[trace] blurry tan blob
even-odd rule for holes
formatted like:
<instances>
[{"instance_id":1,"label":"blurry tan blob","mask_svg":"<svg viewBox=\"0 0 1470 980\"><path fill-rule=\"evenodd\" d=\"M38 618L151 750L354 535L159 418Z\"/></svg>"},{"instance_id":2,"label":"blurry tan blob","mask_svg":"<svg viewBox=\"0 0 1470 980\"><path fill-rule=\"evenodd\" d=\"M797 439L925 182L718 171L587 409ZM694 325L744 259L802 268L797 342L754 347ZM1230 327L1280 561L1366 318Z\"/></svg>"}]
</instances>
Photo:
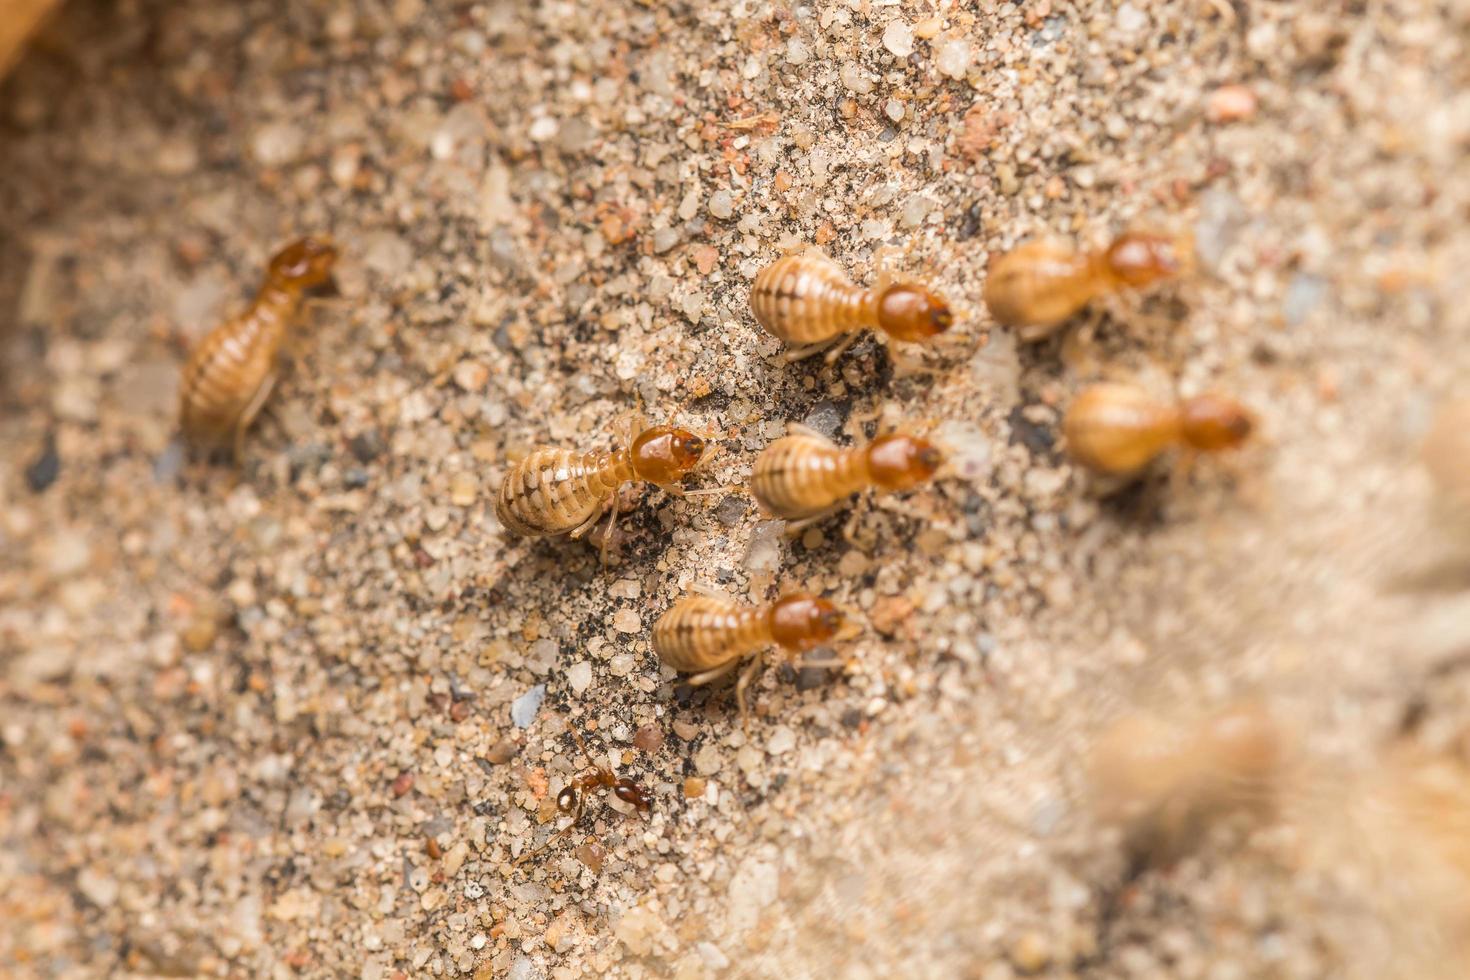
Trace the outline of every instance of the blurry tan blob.
<instances>
[{"instance_id":1,"label":"blurry tan blob","mask_svg":"<svg viewBox=\"0 0 1470 980\"><path fill-rule=\"evenodd\" d=\"M1470 768L1457 756L1401 746L1391 750L1338 799L1320 799L1302 810L1295 821L1303 851L1303 868L1342 889L1337 899L1345 907L1358 909L1361 919L1344 939L1344 946L1360 955L1359 974L1395 978L1462 978L1470 975Z\"/></svg>"},{"instance_id":2,"label":"blurry tan blob","mask_svg":"<svg viewBox=\"0 0 1470 980\"><path fill-rule=\"evenodd\" d=\"M1384 579L1391 590L1405 592L1443 592L1470 589L1470 399L1448 401L1441 406L1420 449L1420 459L1431 480L1433 493L1422 517L1412 523L1397 522L1394 530L1397 547Z\"/></svg>"},{"instance_id":3,"label":"blurry tan blob","mask_svg":"<svg viewBox=\"0 0 1470 980\"><path fill-rule=\"evenodd\" d=\"M1202 719L1180 722L1142 713L1121 718L1094 745L1090 768L1094 808L1100 820L1123 827L1129 847L1138 858L1153 863L1169 862L1195 846L1213 823L1223 817L1240 814L1260 821L1275 812L1277 786L1285 760L1287 740L1281 727L1261 705L1241 702Z\"/></svg>"},{"instance_id":4,"label":"blurry tan blob","mask_svg":"<svg viewBox=\"0 0 1470 980\"><path fill-rule=\"evenodd\" d=\"M1276 856L1315 901L1304 901L1300 915L1318 917L1327 933L1335 933L1352 977L1444 979L1470 977L1470 729L1442 752L1400 742L1355 774L1323 759L1312 760L1288 726L1258 704L1246 702L1194 720L1138 713L1120 719L1095 742L1090 764L1094 811L1100 820L1121 827L1132 858L1143 865L1168 865L1201 845L1210 829L1227 820L1283 831Z\"/></svg>"},{"instance_id":5,"label":"blurry tan blob","mask_svg":"<svg viewBox=\"0 0 1470 980\"><path fill-rule=\"evenodd\" d=\"M1421 450L1422 459L1434 482L1440 505L1450 508L1461 520L1470 520L1470 399L1449 401L1440 408Z\"/></svg>"}]
</instances>

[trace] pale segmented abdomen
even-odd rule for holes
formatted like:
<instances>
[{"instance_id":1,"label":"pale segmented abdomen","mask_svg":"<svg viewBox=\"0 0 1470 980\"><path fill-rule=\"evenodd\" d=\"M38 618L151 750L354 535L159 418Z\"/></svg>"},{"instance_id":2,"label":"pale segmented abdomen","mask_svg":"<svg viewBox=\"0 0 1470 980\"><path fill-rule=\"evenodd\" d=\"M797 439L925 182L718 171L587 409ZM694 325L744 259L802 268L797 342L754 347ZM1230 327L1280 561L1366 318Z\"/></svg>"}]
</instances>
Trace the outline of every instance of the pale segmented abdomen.
<instances>
[{"instance_id":1,"label":"pale segmented abdomen","mask_svg":"<svg viewBox=\"0 0 1470 980\"><path fill-rule=\"evenodd\" d=\"M287 320L295 304L292 297L274 296L258 300L245 314L219 325L196 346L186 364L181 378L180 419L185 436L196 443L225 442L232 435L261 386L274 371Z\"/></svg>"},{"instance_id":2,"label":"pale segmented abdomen","mask_svg":"<svg viewBox=\"0 0 1470 980\"><path fill-rule=\"evenodd\" d=\"M814 344L876 323L871 291L855 286L837 265L820 252L808 251L783 257L761 271L754 281L750 301L756 320L770 333L789 344L797 345Z\"/></svg>"},{"instance_id":3,"label":"pale segmented abdomen","mask_svg":"<svg viewBox=\"0 0 1470 980\"><path fill-rule=\"evenodd\" d=\"M581 453L565 449L541 448L535 450L506 473L496 504L496 514L503 526L516 533L531 536L557 535L574 531L603 513L609 506L621 482L634 478L617 453Z\"/></svg>"},{"instance_id":4,"label":"pale segmented abdomen","mask_svg":"<svg viewBox=\"0 0 1470 980\"><path fill-rule=\"evenodd\" d=\"M768 446L757 459L750 478L751 491L760 505L773 516L785 519L797 519L817 513L864 487L867 483L863 450L842 449L823 438L811 435L796 434L784 437Z\"/></svg>"},{"instance_id":5,"label":"pale segmented abdomen","mask_svg":"<svg viewBox=\"0 0 1470 980\"><path fill-rule=\"evenodd\" d=\"M1058 325L1077 313L1097 294L1098 284L1093 263L1090 257L1054 241L1036 240L1023 245L991 262L983 292L984 302L996 320L1008 326L1046 328ZM1034 330L1032 340L1045 335Z\"/></svg>"},{"instance_id":6,"label":"pale segmented abdomen","mask_svg":"<svg viewBox=\"0 0 1470 980\"><path fill-rule=\"evenodd\" d=\"M694 673L711 669L767 646L773 642L765 608L745 605L712 597L695 595L681 599L658 619L653 628L653 647L662 662L681 673Z\"/></svg>"},{"instance_id":7,"label":"pale segmented abdomen","mask_svg":"<svg viewBox=\"0 0 1470 980\"><path fill-rule=\"evenodd\" d=\"M1126 384L1100 383L1085 389L1072 403L1063 420L1063 430L1069 454L1094 470L1106 473L1125 474L1140 470L1181 437L1181 417L1176 407L1158 401L1141 389Z\"/></svg>"}]
</instances>

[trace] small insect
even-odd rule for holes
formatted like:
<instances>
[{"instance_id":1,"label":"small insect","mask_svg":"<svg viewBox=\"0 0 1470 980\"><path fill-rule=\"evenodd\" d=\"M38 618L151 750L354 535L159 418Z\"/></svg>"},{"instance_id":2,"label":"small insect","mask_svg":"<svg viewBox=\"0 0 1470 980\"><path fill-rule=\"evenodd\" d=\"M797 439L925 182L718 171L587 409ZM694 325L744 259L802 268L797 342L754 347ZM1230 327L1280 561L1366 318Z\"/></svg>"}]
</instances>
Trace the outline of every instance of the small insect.
<instances>
[{"instance_id":1,"label":"small insect","mask_svg":"<svg viewBox=\"0 0 1470 980\"><path fill-rule=\"evenodd\" d=\"M985 303L997 322L1019 328L1020 338L1029 342L1043 339L1097 297L1126 289L1139 289L1183 274L1192 263L1192 243L1188 238L1133 232L1122 234L1105 250L1081 253L1065 243L1043 238L1023 244L991 262L983 294Z\"/></svg>"},{"instance_id":2,"label":"small insect","mask_svg":"<svg viewBox=\"0 0 1470 980\"><path fill-rule=\"evenodd\" d=\"M1178 444L1203 452L1215 452L1237 447L1250 436L1255 426L1252 414L1233 399L1218 394L1204 394L1183 400L1175 406L1160 401L1134 385L1101 382L1085 389L1072 403L1062 423L1069 453L1082 464L1105 475L1128 475L1138 472L1165 450Z\"/></svg>"},{"instance_id":3,"label":"small insect","mask_svg":"<svg viewBox=\"0 0 1470 980\"><path fill-rule=\"evenodd\" d=\"M651 483L676 496L686 495L677 482L695 469L706 455L706 440L690 431L671 426L654 426L638 432L624 449L583 453L572 450L544 447L535 449L505 475L496 504L496 513L502 525L516 533L529 536L549 536L566 534L576 540L591 530L603 514L611 511L611 521L616 522L618 493L624 484L641 481ZM605 561L609 536L604 537L602 552Z\"/></svg>"},{"instance_id":4,"label":"small insect","mask_svg":"<svg viewBox=\"0 0 1470 980\"><path fill-rule=\"evenodd\" d=\"M945 460L941 450L922 438L900 434L882 435L864 446L841 448L821 433L794 423L786 436L769 445L757 458L750 479L751 491L762 508L775 517L792 521L791 530L797 530L827 516L851 495L872 486L891 492L910 489L932 478Z\"/></svg>"},{"instance_id":5,"label":"small insect","mask_svg":"<svg viewBox=\"0 0 1470 980\"><path fill-rule=\"evenodd\" d=\"M196 444L217 447L232 441L235 462L242 459L244 435L268 397L278 378L278 360L288 326L299 310L305 290L328 282L338 253L329 238L304 237L283 248L271 259L265 281L251 304L242 314L217 326L193 350L182 372L180 420L185 437Z\"/></svg>"},{"instance_id":6,"label":"small insect","mask_svg":"<svg viewBox=\"0 0 1470 980\"><path fill-rule=\"evenodd\" d=\"M904 281L889 282L885 273L873 290L855 285L837 264L816 248L783 256L760 272L753 283L750 304L757 321L766 330L792 347L785 357L792 362L824 350L840 340L844 342L827 355L833 361L863 328L875 328L898 341L922 342L948 330L954 321L951 311L942 299L922 285Z\"/></svg>"},{"instance_id":7,"label":"small insect","mask_svg":"<svg viewBox=\"0 0 1470 980\"><path fill-rule=\"evenodd\" d=\"M652 800L649 793L633 780L626 777L617 777L607 768L598 764L591 754L580 734L573 728L568 728L589 763L590 771L575 778L558 793L556 803L558 814L572 817L571 823L557 832L541 846L520 856L513 864L518 865L550 848L556 841L579 825L584 812L588 795L600 789L610 789L618 799L632 806L641 814L651 812Z\"/></svg>"},{"instance_id":8,"label":"small insect","mask_svg":"<svg viewBox=\"0 0 1470 980\"><path fill-rule=\"evenodd\" d=\"M656 621L653 632L653 648L663 663L679 672L694 674L686 682L692 686L704 685L732 671L742 659L777 645L789 653L803 652L829 642L843 629L846 617L829 599L795 592L767 605L750 605L715 596L693 595L681 599ZM762 656L754 656L739 676L736 687L736 698L744 726L748 727L748 712L744 692L764 661ZM837 666L837 663L816 665L806 661L803 666Z\"/></svg>"}]
</instances>

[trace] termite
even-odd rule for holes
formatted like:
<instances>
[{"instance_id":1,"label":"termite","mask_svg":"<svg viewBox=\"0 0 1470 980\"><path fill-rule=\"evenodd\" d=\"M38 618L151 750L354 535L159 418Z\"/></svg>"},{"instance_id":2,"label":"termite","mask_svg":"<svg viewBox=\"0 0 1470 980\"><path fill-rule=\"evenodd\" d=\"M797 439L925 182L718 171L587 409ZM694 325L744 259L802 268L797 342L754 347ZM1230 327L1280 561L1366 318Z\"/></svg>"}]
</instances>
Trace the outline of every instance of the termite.
<instances>
[{"instance_id":1,"label":"termite","mask_svg":"<svg viewBox=\"0 0 1470 980\"><path fill-rule=\"evenodd\" d=\"M1067 244L1046 238L1027 242L991 262L983 293L984 300L995 320L1018 329L1022 341L1042 340L1097 297L1127 289L1139 289L1183 274L1192 262L1192 243L1188 238L1129 231L1114 240L1106 249L1090 252L1076 250Z\"/></svg>"},{"instance_id":2,"label":"termite","mask_svg":"<svg viewBox=\"0 0 1470 980\"><path fill-rule=\"evenodd\" d=\"M924 286L881 275L876 289L856 286L836 263L814 247L782 257L761 271L753 283L750 299L751 309L762 328L792 347L785 357L791 362L822 351L838 341L844 342L827 355L833 361L863 328L876 328L897 341L924 342L950 329L954 318L946 302Z\"/></svg>"},{"instance_id":3,"label":"termite","mask_svg":"<svg viewBox=\"0 0 1470 980\"><path fill-rule=\"evenodd\" d=\"M944 461L943 452L923 438L901 434L885 434L862 446L841 448L821 433L794 423L786 436L769 445L757 458L750 479L750 488L759 505L772 516L790 521L790 530L795 531L827 516L851 495L873 486L889 492L910 489L932 479Z\"/></svg>"},{"instance_id":4,"label":"termite","mask_svg":"<svg viewBox=\"0 0 1470 980\"><path fill-rule=\"evenodd\" d=\"M325 237L309 236L289 244L271 259L264 283L245 312L217 326L194 348L182 373L180 420L185 437L198 445L220 446L232 440L235 462L242 460L244 436L277 382L279 357L288 326L299 311L305 290L328 282L338 253L333 243Z\"/></svg>"},{"instance_id":5,"label":"termite","mask_svg":"<svg viewBox=\"0 0 1470 980\"><path fill-rule=\"evenodd\" d=\"M1241 702L1210 716L1175 725L1147 714L1130 715L1118 721L1096 741L1092 749L1090 770L1094 809L1103 820L1128 827L1131 845L1155 857L1170 857L1195 840L1206 824L1224 814L1241 810L1263 813L1273 806L1288 759L1288 735L1266 709L1255 702Z\"/></svg>"},{"instance_id":6,"label":"termite","mask_svg":"<svg viewBox=\"0 0 1470 980\"><path fill-rule=\"evenodd\" d=\"M1166 449L1181 445L1201 452L1216 452L1240 446L1253 432L1255 425L1252 414L1232 398L1216 394L1202 394L1174 404L1164 403L1133 384L1099 383L1086 388L1071 404L1062 423L1068 451L1077 461L1102 474L1122 476L1139 472Z\"/></svg>"},{"instance_id":7,"label":"termite","mask_svg":"<svg viewBox=\"0 0 1470 980\"><path fill-rule=\"evenodd\" d=\"M648 482L676 496L687 493L677 484L706 457L706 440L683 428L665 425L638 429L626 447L611 451L587 452L547 447L537 448L507 472L496 501L496 514L504 528L526 536L568 535L577 540L592 529L604 513L611 512L611 522L616 522L619 491L625 483ZM605 561L610 534L603 539L602 552Z\"/></svg>"},{"instance_id":8,"label":"termite","mask_svg":"<svg viewBox=\"0 0 1470 980\"><path fill-rule=\"evenodd\" d=\"M744 658L752 657L736 683L736 702L746 728L749 716L744 692L764 661L763 652L774 645L791 654L804 652L831 641L844 628L845 616L829 599L795 592L767 605L751 605L712 595L691 595L680 600L658 619L653 630L653 648L663 663L681 673L694 674L686 680L691 687L706 684L732 671Z\"/></svg>"},{"instance_id":9,"label":"termite","mask_svg":"<svg viewBox=\"0 0 1470 980\"><path fill-rule=\"evenodd\" d=\"M557 794L556 803L558 814L572 817L571 823L560 830L539 847L522 855L513 863L517 866L549 848L563 836L578 826L585 811L587 796L600 789L610 789L618 799L632 806L641 814L651 812L652 798L638 783L626 777L617 777L607 768L598 764L591 754L580 734L569 725L569 731L588 761L590 770L576 777Z\"/></svg>"}]
</instances>

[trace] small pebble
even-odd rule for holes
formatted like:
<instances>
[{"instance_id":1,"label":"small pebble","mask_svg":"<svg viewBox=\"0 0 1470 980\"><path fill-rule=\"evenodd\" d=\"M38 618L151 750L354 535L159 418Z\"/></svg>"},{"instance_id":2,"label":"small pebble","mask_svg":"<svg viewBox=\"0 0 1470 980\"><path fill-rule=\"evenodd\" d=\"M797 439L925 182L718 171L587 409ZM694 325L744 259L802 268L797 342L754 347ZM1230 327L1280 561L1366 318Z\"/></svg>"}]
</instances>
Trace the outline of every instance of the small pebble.
<instances>
[{"instance_id":1,"label":"small pebble","mask_svg":"<svg viewBox=\"0 0 1470 980\"><path fill-rule=\"evenodd\" d=\"M478 482L474 475L466 471L461 471L454 474L450 480L450 502L456 506L465 507L474 503L478 494Z\"/></svg>"},{"instance_id":2,"label":"small pebble","mask_svg":"<svg viewBox=\"0 0 1470 980\"><path fill-rule=\"evenodd\" d=\"M518 728L524 729L529 728L534 721L546 693L546 684L537 684L513 702L511 713L513 724Z\"/></svg>"},{"instance_id":3,"label":"small pebble","mask_svg":"<svg viewBox=\"0 0 1470 980\"><path fill-rule=\"evenodd\" d=\"M463 841L458 841L443 856L443 868L446 878L452 879L464 864L469 854L469 845Z\"/></svg>"},{"instance_id":4,"label":"small pebble","mask_svg":"<svg viewBox=\"0 0 1470 980\"><path fill-rule=\"evenodd\" d=\"M493 765L503 765L515 757L519 750L519 745L514 739L506 738L500 740L486 752L485 759Z\"/></svg>"},{"instance_id":5,"label":"small pebble","mask_svg":"<svg viewBox=\"0 0 1470 980\"><path fill-rule=\"evenodd\" d=\"M602 870L603 862L606 852L602 845L590 840L578 846L573 852L575 857L594 874L598 874Z\"/></svg>"},{"instance_id":6,"label":"small pebble","mask_svg":"<svg viewBox=\"0 0 1470 980\"><path fill-rule=\"evenodd\" d=\"M664 735L662 729L655 725L646 725L639 728L635 733L632 740L634 746L645 752L656 753L661 749L664 743Z\"/></svg>"},{"instance_id":7,"label":"small pebble","mask_svg":"<svg viewBox=\"0 0 1470 980\"><path fill-rule=\"evenodd\" d=\"M824 400L817 403L805 417L801 419L801 424L820 433L830 439L835 439L846 417L844 409L834 401Z\"/></svg>"},{"instance_id":8,"label":"small pebble","mask_svg":"<svg viewBox=\"0 0 1470 980\"><path fill-rule=\"evenodd\" d=\"M718 747L713 744L707 744L695 754L693 761L697 771L706 776L715 774L721 769L723 762L722 754Z\"/></svg>"},{"instance_id":9,"label":"small pebble","mask_svg":"<svg viewBox=\"0 0 1470 980\"><path fill-rule=\"evenodd\" d=\"M1245 85L1231 84L1215 89L1208 97L1206 108L1206 116L1213 123L1228 123L1246 120L1254 116L1257 106L1257 99L1253 91Z\"/></svg>"},{"instance_id":10,"label":"small pebble","mask_svg":"<svg viewBox=\"0 0 1470 980\"><path fill-rule=\"evenodd\" d=\"M874 84L872 80L856 62L844 62L839 71L839 76L843 86L853 93L860 95L868 94L873 90Z\"/></svg>"},{"instance_id":11,"label":"small pebble","mask_svg":"<svg viewBox=\"0 0 1470 980\"><path fill-rule=\"evenodd\" d=\"M752 533L743 563L747 570L757 572L774 572L779 565L785 525L783 521L771 520L758 523Z\"/></svg>"},{"instance_id":12,"label":"small pebble","mask_svg":"<svg viewBox=\"0 0 1470 980\"><path fill-rule=\"evenodd\" d=\"M478 392L483 390L489 379L489 369L481 362L470 360L464 360L455 366L453 373L453 378L457 386L467 392Z\"/></svg>"},{"instance_id":13,"label":"small pebble","mask_svg":"<svg viewBox=\"0 0 1470 980\"><path fill-rule=\"evenodd\" d=\"M882 40L883 46L898 59L907 59L914 51L914 31L907 24L900 20L894 20L889 23L884 32Z\"/></svg>"},{"instance_id":14,"label":"small pebble","mask_svg":"<svg viewBox=\"0 0 1470 980\"><path fill-rule=\"evenodd\" d=\"M360 463L367 464L376 459L383 451L385 447L382 439L377 430L368 430L352 437L349 441L349 448L353 455Z\"/></svg>"},{"instance_id":15,"label":"small pebble","mask_svg":"<svg viewBox=\"0 0 1470 980\"><path fill-rule=\"evenodd\" d=\"M1017 939L1012 948L1010 958L1017 968L1026 973L1037 973L1046 967L1051 958L1050 950L1043 936L1035 932L1025 932Z\"/></svg>"},{"instance_id":16,"label":"small pebble","mask_svg":"<svg viewBox=\"0 0 1470 980\"><path fill-rule=\"evenodd\" d=\"M962 39L951 39L940 44L935 59L936 68L942 74L954 80L964 79L975 58L969 41Z\"/></svg>"},{"instance_id":17,"label":"small pebble","mask_svg":"<svg viewBox=\"0 0 1470 980\"><path fill-rule=\"evenodd\" d=\"M32 462L25 468L25 480L30 491L37 494L42 493L52 485L58 477L60 469L60 458L57 451L55 437L48 435L44 442L42 450Z\"/></svg>"},{"instance_id":18,"label":"small pebble","mask_svg":"<svg viewBox=\"0 0 1470 980\"><path fill-rule=\"evenodd\" d=\"M734 215L734 204L731 194L723 189L712 193L706 205L709 215L720 220L728 220Z\"/></svg>"},{"instance_id":19,"label":"small pebble","mask_svg":"<svg viewBox=\"0 0 1470 980\"><path fill-rule=\"evenodd\" d=\"M1149 26L1149 19L1147 13L1130 3L1123 3L1117 9L1115 15L1115 26L1120 33L1126 35L1133 35L1141 32Z\"/></svg>"},{"instance_id":20,"label":"small pebble","mask_svg":"<svg viewBox=\"0 0 1470 980\"><path fill-rule=\"evenodd\" d=\"M569 687L574 694L580 695L586 691L593 681L591 664L586 661L579 661L568 669L566 679Z\"/></svg>"}]
</instances>

